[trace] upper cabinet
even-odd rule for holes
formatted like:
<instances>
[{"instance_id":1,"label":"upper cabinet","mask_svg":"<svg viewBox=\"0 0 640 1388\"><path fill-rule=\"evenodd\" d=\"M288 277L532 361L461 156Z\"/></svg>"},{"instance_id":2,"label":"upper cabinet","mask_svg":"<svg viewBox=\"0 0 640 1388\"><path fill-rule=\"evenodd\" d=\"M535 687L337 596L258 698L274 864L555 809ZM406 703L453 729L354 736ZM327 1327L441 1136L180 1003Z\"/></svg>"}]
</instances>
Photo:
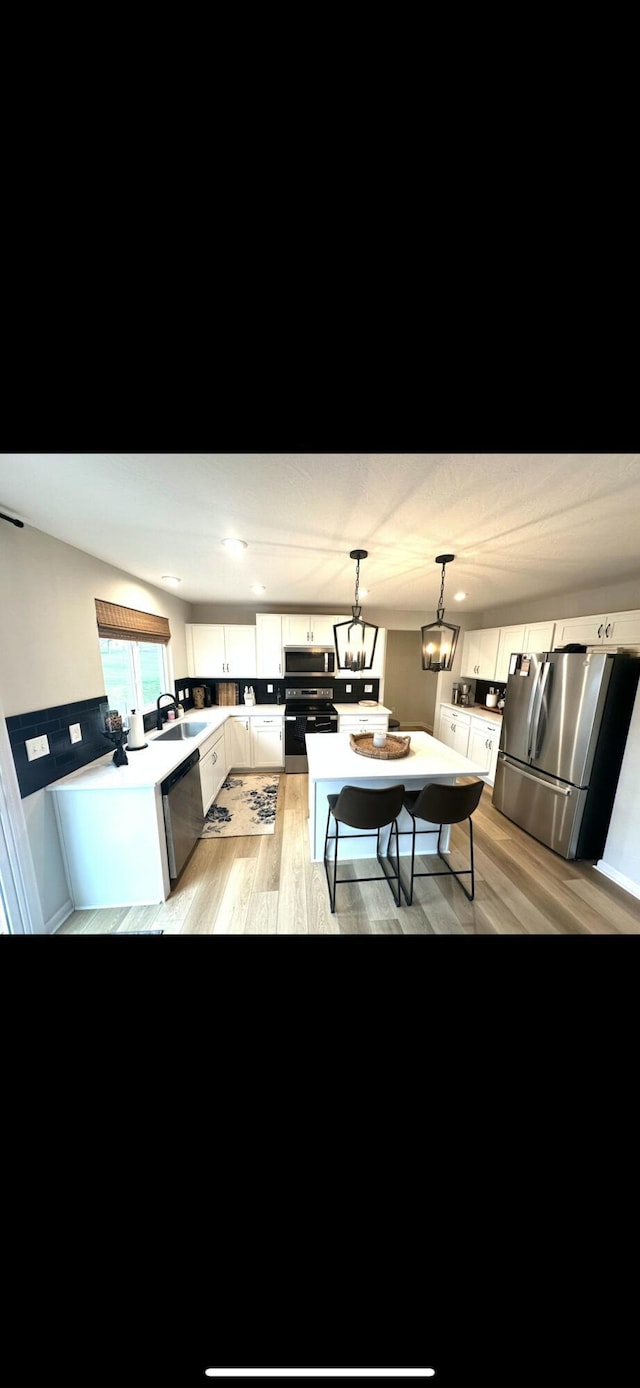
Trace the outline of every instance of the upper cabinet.
<instances>
[{"instance_id":1,"label":"upper cabinet","mask_svg":"<svg viewBox=\"0 0 640 1388\"><path fill-rule=\"evenodd\" d=\"M480 630L465 632L464 636L461 663L461 676L469 678L494 679L500 632L500 628L488 628Z\"/></svg>"},{"instance_id":2,"label":"upper cabinet","mask_svg":"<svg viewBox=\"0 0 640 1388\"><path fill-rule=\"evenodd\" d=\"M492 678L501 683L506 683L509 673L509 663L513 653L526 652L530 653L549 650L553 648L555 622L546 622L535 624L504 627L500 628L496 666Z\"/></svg>"},{"instance_id":3,"label":"upper cabinet","mask_svg":"<svg viewBox=\"0 0 640 1388\"><path fill-rule=\"evenodd\" d=\"M203 624L185 624L187 655L187 673L193 678L218 678L225 676L257 677L256 652L256 627L244 625Z\"/></svg>"},{"instance_id":4,"label":"upper cabinet","mask_svg":"<svg viewBox=\"0 0 640 1388\"><path fill-rule=\"evenodd\" d=\"M256 613L256 643L257 677L267 678L282 677L284 672L283 655L283 638L282 633L283 617L278 614L270 614Z\"/></svg>"},{"instance_id":5,"label":"upper cabinet","mask_svg":"<svg viewBox=\"0 0 640 1388\"><path fill-rule=\"evenodd\" d=\"M314 614L310 615L289 614L282 617L282 640L283 646L316 646L320 645L329 646L334 646L334 624L348 620L347 614L333 615Z\"/></svg>"},{"instance_id":6,"label":"upper cabinet","mask_svg":"<svg viewBox=\"0 0 640 1388\"><path fill-rule=\"evenodd\" d=\"M561 620L556 624L555 641L556 647L572 643L588 645L640 645L640 611L631 611Z\"/></svg>"}]
</instances>

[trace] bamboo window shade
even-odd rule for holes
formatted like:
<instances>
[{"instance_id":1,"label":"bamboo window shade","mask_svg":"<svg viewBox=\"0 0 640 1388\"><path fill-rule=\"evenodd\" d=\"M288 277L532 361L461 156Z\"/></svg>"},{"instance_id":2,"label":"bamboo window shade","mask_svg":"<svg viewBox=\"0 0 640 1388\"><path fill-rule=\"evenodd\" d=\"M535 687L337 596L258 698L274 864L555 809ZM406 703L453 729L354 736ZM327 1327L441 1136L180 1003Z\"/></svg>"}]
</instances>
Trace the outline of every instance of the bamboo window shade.
<instances>
[{"instance_id":1,"label":"bamboo window shade","mask_svg":"<svg viewBox=\"0 0 640 1388\"><path fill-rule=\"evenodd\" d=\"M99 636L105 638L168 644L171 635L168 618L97 599L95 599L96 614Z\"/></svg>"}]
</instances>

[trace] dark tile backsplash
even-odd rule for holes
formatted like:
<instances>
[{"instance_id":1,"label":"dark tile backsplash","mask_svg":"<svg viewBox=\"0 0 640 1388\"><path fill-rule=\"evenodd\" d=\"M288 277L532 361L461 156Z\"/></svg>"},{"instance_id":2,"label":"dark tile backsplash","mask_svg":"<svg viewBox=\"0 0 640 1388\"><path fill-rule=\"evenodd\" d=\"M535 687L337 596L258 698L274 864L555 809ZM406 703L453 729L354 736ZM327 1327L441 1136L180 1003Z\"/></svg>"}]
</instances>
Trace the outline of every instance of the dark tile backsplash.
<instances>
[{"instance_id":1,"label":"dark tile backsplash","mask_svg":"<svg viewBox=\"0 0 640 1388\"><path fill-rule=\"evenodd\" d=\"M105 717L109 704L106 694L97 697L8 717L6 723L22 799L105 755L112 745L104 734ZM315 688L324 685L331 689L333 701L357 703L360 697L378 698L379 679L351 681L328 677L314 680L308 677L269 680L246 676L235 679L239 689L239 700L242 705L245 685L253 685L257 704L271 703L284 702L286 687ZM176 699L180 689L184 692L184 709L193 709L192 689L194 684L203 685L210 690L212 704L216 704L217 681L188 677L175 681ZM49 742L49 754L31 762L27 760L25 741L45 734ZM156 728L156 713L152 711L144 715L144 727L147 732ZM71 744L69 726L77 723L81 726L82 740ZM364 682L373 686L371 694L364 694ZM346 692L346 683L353 685L351 693ZM272 691L267 691L267 684L273 685Z\"/></svg>"},{"instance_id":2,"label":"dark tile backsplash","mask_svg":"<svg viewBox=\"0 0 640 1388\"><path fill-rule=\"evenodd\" d=\"M107 696L97 697L6 718L6 723L22 799L104 755L111 745L104 735L104 718L109 706ZM25 741L46 734L49 744L49 754L29 763L27 758ZM80 724L83 739L77 743L70 743L69 725Z\"/></svg>"},{"instance_id":3,"label":"dark tile backsplash","mask_svg":"<svg viewBox=\"0 0 640 1388\"><path fill-rule=\"evenodd\" d=\"M244 685L253 685L257 704L277 703L279 693L281 703L285 703L285 692L287 687L313 688L326 687L331 689L333 701L358 703L359 699L365 697L377 699L379 690L379 679L351 680L319 676L315 678L290 676L286 679L263 679L252 676L245 676L223 682L238 684L239 703L243 704ZM203 686L210 691L212 703L217 704L217 681L189 676L175 681L176 697L179 690L189 688L189 697L183 700L185 709L193 707L192 689L193 685ZM364 694L364 683L373 685L371 694ZM351 683L352 693L346 693L346 683ZM273 685L272 691L268 692L267 685ZM148 726L145 717L145 728Z\"/></svg>"}]
</instances>

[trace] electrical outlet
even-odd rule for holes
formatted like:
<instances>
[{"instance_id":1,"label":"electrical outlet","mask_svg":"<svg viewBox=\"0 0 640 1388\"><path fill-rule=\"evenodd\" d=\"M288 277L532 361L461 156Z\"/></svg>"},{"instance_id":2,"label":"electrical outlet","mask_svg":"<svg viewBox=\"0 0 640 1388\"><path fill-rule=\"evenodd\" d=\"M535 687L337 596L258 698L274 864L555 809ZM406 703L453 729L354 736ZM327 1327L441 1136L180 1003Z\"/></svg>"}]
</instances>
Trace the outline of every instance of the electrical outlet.
<instances>
[{"instance_id":1,"label":"electrical outlet","mask_svg":"<svg viewBox=\"0 0 640 1388\"><path fill-rule=\"evenodd\" d=\"M28 761L32 761L48 754L50 750L47 735L30 739L25 741Z\"/></svg>"},{"instance_id":2,"label":"electrical outlet","mask_svg":"<svg viewBox=\"0 0 640 1388\"><path fill-rule=\"evenodd\" d=\"M267 693L273 693L273 684L267 684Z\"/></svg>"},{"instance_id":3,"label":"electrical outlet","mask_svg":"<svg viewBox=\"0 0 640 1388\"><path fill-rule=\"evenodd\" d=\"M184 697L184 691L179 689L178 693L178 697L181 702Z\"/></svg>"},{"instance_id":4,"label":"electrical outlet","mask_svg":"<svg viewBox=\"0 0 640 1388\"><path fill-rule=\"evenodd\" d=\"M345 692L347 693L351 693L352 691L352 685L350 684L346 684L345 688Z\"/></svg>"},{"instance_id":5,"label":"electrical outlet","mask_svg":"<svg viewBox=\"0 0 640 1388\"><path fill-rule=\"evenodd\" d=\"M77 723L73 725L69 725L69 731L71 743L76 743L82 740L81 724Z\"/></svg>"},{"instance_id":6,"label":"electrical outlet","mask_svg":"<svg viewBox=\"0 0 640 1388\"><path fill-rule=\"evenodd\" d=\"M372 692L374 687L370 684L365 684L364 688L366 693L367 692Z\"/></svg>"}]
</instances>

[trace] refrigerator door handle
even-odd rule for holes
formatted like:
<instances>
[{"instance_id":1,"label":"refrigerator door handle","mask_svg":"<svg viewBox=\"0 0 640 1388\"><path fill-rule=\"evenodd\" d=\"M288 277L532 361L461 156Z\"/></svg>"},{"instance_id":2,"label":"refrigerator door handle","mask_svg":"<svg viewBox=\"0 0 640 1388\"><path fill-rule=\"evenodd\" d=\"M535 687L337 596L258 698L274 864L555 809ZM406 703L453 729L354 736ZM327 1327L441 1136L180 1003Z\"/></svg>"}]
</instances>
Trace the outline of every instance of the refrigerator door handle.
<instances>
[{"instance_id":1,"label":"refrigerator door handle","mask_svg":"<svg viewBox=\"0 0 640 1388\"><path fill-rule=\"evenodd\" d=\"M539 689L539 697L537 709L532 732L531 742L533 749L532 755L535 762L539 754L539 731L540 719L544 702L545 694L551 668L551 662L544 662L541 673L541 679Z\"/></svg>"},{"instance_id":2,"label":"refrigerator door handle","mask_svg":"<svg viewBox=\"0 0 640 1388\"><path fill-rule=\"evenodd\" d=\"M540 786L541 785L553 793L561 796L568 797L572 794L572 787L560 787L542 780L540 777L523 770L502 754L499 759L502 763L506 762L511 770L513 770L526 779L528 779Z\"/></svg>"},{"instance_id":3,"label":"refrigerator door handle","mask_svg":"<svg viewBox=\"0 0 640 1388\"><path fill-rule=\"evenodd\" d=\"M545 667L543 662L539 668L536 680L533 689L530 701L528 715L528 724L529 734L527 748L527 756L531 758L533 739L534 741L534 730L537 734L537 715L534 719L534 713L537 697L540 690L543 675L543 671Z\"/></svg>"}]
</instances>

